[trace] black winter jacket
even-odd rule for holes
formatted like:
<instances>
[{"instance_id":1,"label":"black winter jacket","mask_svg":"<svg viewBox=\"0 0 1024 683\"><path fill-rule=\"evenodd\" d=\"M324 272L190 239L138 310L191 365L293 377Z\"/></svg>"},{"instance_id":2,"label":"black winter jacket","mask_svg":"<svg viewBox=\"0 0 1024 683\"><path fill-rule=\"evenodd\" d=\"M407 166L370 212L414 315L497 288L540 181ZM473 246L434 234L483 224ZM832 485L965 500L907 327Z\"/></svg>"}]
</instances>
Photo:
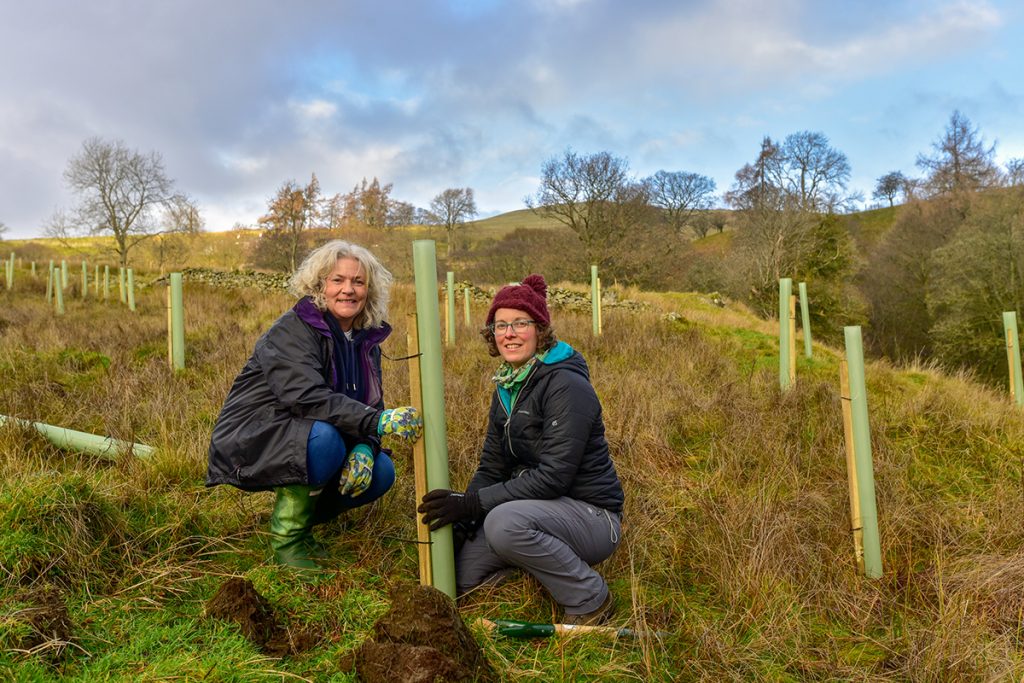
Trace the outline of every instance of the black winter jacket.
<instances>
[{"instance_id":1,"label":"black winter jacket","mask_svg":"<svg viewBox=\"0 0 1024 683\"><path fill-rule=\"evenodd\" d=\"M624 496L605 438L601 406L589 379L588 369L582 355L561 342L548 353L548 357L569 357L551 364L537 363L508 412L497 389L493 395L487 431L478 468L466 490L478 492L483 511L487 511L504 502L522 499L549 499L568 496L617 513L622 512Z\"/></svg>"},{"instance_id":2,"label":"black winter jacket","mask_svg":"<svg viewBox=\"0 0 1024 683\"><path fill-rule=\"evenodd\" d=\"M307 441L314 421L324 421L336 427L348 441L369 443L378 451L377 425L383 408L379 344L391 333L389 325L357 332L360 341L358 378L347 380L359 384L359 400L347 397L336 389L344 379L334 360L334 342L323 316L306 297L278 319L257 342L253 353L231 387L213 430L209 451L207 486L230 484L246 490L266 490L277 486L308 483L306 456Z\"/></svg>"}]
</instances>

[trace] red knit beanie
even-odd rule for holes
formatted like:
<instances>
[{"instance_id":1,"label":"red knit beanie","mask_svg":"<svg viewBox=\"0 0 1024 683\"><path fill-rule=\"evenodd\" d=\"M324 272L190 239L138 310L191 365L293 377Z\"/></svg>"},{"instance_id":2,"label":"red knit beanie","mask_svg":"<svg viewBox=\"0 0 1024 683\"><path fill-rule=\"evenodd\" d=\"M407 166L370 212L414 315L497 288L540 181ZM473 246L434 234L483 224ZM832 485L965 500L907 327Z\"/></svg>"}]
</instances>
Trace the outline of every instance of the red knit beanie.
<instances>
[{"instance_id":1,"label":"red knit beanie","mask_svg":"<svg viewBox=\"0 0 1024 683\"><path fill-rule=\"evenodd\" d=\"M547 286L543 276L536 274L531 274L518 284L505 286L498 291L489 310L486 321L489 326L493 322L496 311L501 308L517 309L527 312L535 322L548 326L550 325L550 317L546 302Z\"/></svg>"}]
</instances>

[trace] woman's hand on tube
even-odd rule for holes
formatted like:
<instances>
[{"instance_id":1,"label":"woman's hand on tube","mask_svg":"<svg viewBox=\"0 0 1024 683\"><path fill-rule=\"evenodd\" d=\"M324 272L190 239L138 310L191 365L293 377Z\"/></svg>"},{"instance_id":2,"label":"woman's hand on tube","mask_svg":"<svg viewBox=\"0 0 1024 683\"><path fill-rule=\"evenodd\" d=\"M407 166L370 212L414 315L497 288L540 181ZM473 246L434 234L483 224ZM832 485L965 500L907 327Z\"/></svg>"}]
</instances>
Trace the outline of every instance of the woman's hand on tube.
<instances>
[{"instance_id":1,"label":"woman's hand on tube","mask_svg":"<svg viewBox=\"0 0 1024 683\"><path fill-rule=\"evenodd\" d=\"M457 492L446 489L436 489L425 494L417 510L423 514L423 523L428 525L431 531L435 531L446 525L461 521L471 521L479 518L482 512L479 497L476 492L466 493Z\"/></svg>"},{"instance_id":2,"label":"woman's hand on tube","mask_svg":"<svg viewBox=\"0 0 1024 683\"><path fill-rule=\"evenodd\" d=\"M387 409L382 412L378 425L378 435L382 436L391 434L403 439L415 441L422 434L423 422L419 412L414 406L403 406L392 409Z\"/></svg>"}]
</instances>

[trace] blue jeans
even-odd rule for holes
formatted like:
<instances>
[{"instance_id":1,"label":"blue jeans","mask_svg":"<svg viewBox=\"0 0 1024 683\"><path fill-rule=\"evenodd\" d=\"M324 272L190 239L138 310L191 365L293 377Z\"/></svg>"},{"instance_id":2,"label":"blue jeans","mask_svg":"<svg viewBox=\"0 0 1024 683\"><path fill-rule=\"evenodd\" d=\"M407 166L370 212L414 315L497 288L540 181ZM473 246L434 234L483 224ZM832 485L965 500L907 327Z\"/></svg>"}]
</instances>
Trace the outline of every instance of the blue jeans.
<instances>
[{"instance_id":1,"label":"blue jeans","mask_svg":"<svg viewBox=\"0 0 1024 683\"><path fill-rule=\"evenodd\" d=\"M339 474L347 459L348 447L340 432L333 426L321 421L314 421L307 443L307 469L309 485L318 489L326 485ZM370 485L368 489L358 496L344 495L339 497L337 504L340 509L349 509L368 504L381 497L393 486L396 476L393 462L386 453L380 452L375 455Z\"/></svg>"}]
</instances>

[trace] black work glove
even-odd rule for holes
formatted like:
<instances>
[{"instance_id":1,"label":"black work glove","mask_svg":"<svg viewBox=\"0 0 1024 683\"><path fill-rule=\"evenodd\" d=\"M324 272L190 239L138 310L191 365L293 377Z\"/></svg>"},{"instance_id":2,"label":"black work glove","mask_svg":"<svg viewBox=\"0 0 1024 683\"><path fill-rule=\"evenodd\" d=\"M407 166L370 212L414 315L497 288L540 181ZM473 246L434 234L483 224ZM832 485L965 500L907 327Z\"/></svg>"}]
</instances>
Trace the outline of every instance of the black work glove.
<instances>
[{"instance_id":1,"label":"black work glove","mask_svg":"<svg viewBox=\"0 0 1024 683\"><path fill-rule=\"evenodd\" d=\"M424 495L421 503L417 509L423 516L423 523L429 525L430 531L435 531L446 525L461 521L471 521L477 519L482 512L478 494L476 492L466 493L455 492L447 489L436 489Z\"/></svg>"}]
</instances>

